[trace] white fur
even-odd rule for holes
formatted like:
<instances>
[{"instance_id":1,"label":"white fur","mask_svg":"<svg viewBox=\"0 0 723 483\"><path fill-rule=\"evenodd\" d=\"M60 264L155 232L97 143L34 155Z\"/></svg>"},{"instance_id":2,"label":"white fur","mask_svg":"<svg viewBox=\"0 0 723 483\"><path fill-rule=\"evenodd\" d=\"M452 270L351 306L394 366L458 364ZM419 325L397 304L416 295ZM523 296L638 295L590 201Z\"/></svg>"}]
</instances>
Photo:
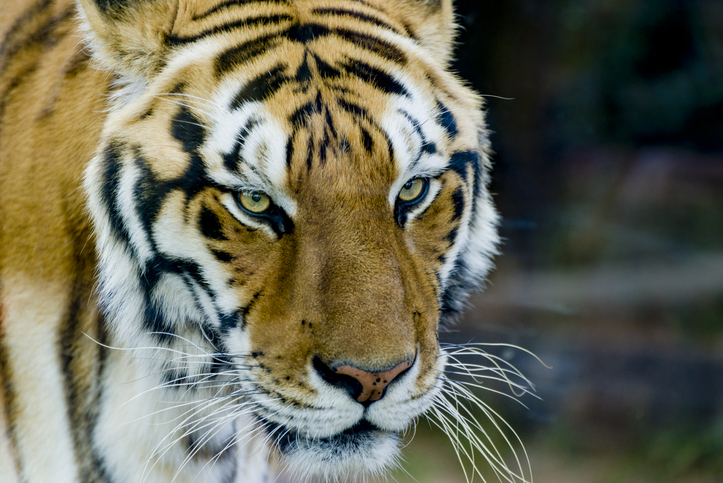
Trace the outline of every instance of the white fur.
<instances>
[{"instance_id":1,"label":"white fur","mask_svg":"<svg viewBox=\"0 0 723 483\"><path fill-rule=\"evenodd\" d=\"M285 463L290 473L302 481L314 476L322 478L322 481L332 481L336 482L347 481L361 475L380 475L395 464L399 455L399 437L393 433L376 432L369 436L370 442L364 446L355 450L343 446L320 446L309 440L301 440L302 447L285 455Z\"/></svg>"},{"instance_id":2,"label":"white fur","mask_svg":"<svg viewBox=\"0 0 723 483\"><path fill-rule=\"evenodd\" d=\"M27 481L38 482L76 483L79 472L73 450L74 446L70 432L61 362L57 340L68 301L56 295L66 293L51 283L39 283L37 279L4 276L1 296L5 320L3 326L3 343L6 353L8 366L15 376L12 380L18 426L14 427L18 453L23 457L24 476ZM40 325L35 321L44 321ZM14 471L6 473L12 475Z\"/></svg>"},{"instance_id":3,"label":"white fur","mask_svg":"<svg viewBox=\"0 0 723 483\"><path fill-rule=\"evenodd\" d=\"M217 411L216 418L227 416L233 408L224 399L216 403L199 400L189 393L173 392L159 388L155 376L149 376L143 367L137 365L137 359L127 352L112 351L108 360L100 414L93 439L117 481L156 483L217 481L230 471L228 461L187 460L186 435L193 432L194 424ZM223 447L234 432L233 420L212 435L208 444ZM262 480L249 480L248 483L256 483ZM245 462L237 461L243 469ZM205 434L205 428L196 432Z\"/></svg>"}]
</instances>

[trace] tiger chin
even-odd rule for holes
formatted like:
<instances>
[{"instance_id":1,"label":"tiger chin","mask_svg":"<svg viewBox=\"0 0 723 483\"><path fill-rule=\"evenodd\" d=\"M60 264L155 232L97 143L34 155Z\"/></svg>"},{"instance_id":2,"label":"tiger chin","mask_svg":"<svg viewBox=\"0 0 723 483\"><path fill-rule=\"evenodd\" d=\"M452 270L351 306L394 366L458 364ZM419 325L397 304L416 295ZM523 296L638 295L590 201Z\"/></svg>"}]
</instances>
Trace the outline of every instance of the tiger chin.
<instances>
[{"instance_id":1,"label":"tiger chin","mask_svg":"<svg viewBox=\"0 0 723 483\"><path fill-rule=\"evenodd\" d=\"M0 479L5 483L274 482L270 459L297 480L341 481L382 473L397 464L402 435L433 410L444 417L455 409L442 402L448 362L464 368L438 341L438 330L460 311L468 294L483 282L497 249L497 216L488 191L489 149L481 99L448 70L455 34L452 0L40 0L23 3L10 1L0 24L4 37L0 61Z\"/></svg>"}]
</instances>

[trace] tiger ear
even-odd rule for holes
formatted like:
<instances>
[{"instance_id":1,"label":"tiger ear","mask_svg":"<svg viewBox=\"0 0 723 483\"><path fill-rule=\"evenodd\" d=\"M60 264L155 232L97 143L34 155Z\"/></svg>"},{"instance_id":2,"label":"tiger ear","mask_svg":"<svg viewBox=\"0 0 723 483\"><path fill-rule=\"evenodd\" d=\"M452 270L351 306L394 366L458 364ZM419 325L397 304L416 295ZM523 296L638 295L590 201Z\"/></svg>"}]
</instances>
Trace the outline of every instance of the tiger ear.
<instances>
[{"instance_id":1,"label":"tiger ear","mask_svg":"<svg viewBox=\"0 0 723 483\"><path fill-rule=\"evenodd\" d=\"M451 60L456 32L456 26L454 19L453 0L395 0L389 3L394 4L393 8L401 13L405 21L422 46L445 65Z\"/></svg>"},{"instance_id":2,"label":"tiger ear","mask_svg":"<svg viewBox=\"0 0 723 483\"><path fill-rule=\"evenodd\" d=\"M177 2L172 0L79 0L81 16L87 40L95 58L105 67L124 76L149 78L162 67L168 48L167 37L172 28L177 9Z\"/></svg>"}]
</instances>

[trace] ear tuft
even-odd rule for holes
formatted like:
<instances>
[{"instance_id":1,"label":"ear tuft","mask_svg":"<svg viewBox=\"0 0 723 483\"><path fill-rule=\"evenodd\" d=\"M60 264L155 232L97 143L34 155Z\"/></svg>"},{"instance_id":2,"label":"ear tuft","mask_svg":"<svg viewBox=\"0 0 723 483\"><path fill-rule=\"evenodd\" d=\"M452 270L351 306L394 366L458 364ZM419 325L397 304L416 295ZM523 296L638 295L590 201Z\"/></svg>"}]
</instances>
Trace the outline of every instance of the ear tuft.
<instances>
[{"instance_id":1,"label":"ear tuft","mask_svg":"<svg viewBox=\"0 0 723 483\"><path fill-rule=\"evenodd\" d=\"M163 66L168 49L168 35L172 28L177 9L177 2L166 0L79 0L80 11L89 45L95 58L105 67L123 76L148 79Z\"/></svg>"}]
</instances>

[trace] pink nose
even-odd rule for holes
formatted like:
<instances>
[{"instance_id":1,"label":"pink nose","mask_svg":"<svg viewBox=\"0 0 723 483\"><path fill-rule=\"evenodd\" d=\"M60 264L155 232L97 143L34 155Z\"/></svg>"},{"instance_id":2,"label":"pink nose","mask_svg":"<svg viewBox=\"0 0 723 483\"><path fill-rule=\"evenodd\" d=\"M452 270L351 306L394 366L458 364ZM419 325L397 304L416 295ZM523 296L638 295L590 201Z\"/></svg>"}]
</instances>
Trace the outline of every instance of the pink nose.
<instances>
[{"instance_id":1,"label":"pink nose","mask_svg":"<svg viewBox=\"0 0 723 483\"><path fill-rule=\"evenodd\" d=\"M350 365L338 366L335 372L338 374L349 376L358 381L362 386L362 393L355 398L359 402L373 402L382 398L386 386L394 380L401 373L412 366L412 361L408 360L397 365L390 370L378 372L369 372Z\"/></svg>"}]
</instances>

